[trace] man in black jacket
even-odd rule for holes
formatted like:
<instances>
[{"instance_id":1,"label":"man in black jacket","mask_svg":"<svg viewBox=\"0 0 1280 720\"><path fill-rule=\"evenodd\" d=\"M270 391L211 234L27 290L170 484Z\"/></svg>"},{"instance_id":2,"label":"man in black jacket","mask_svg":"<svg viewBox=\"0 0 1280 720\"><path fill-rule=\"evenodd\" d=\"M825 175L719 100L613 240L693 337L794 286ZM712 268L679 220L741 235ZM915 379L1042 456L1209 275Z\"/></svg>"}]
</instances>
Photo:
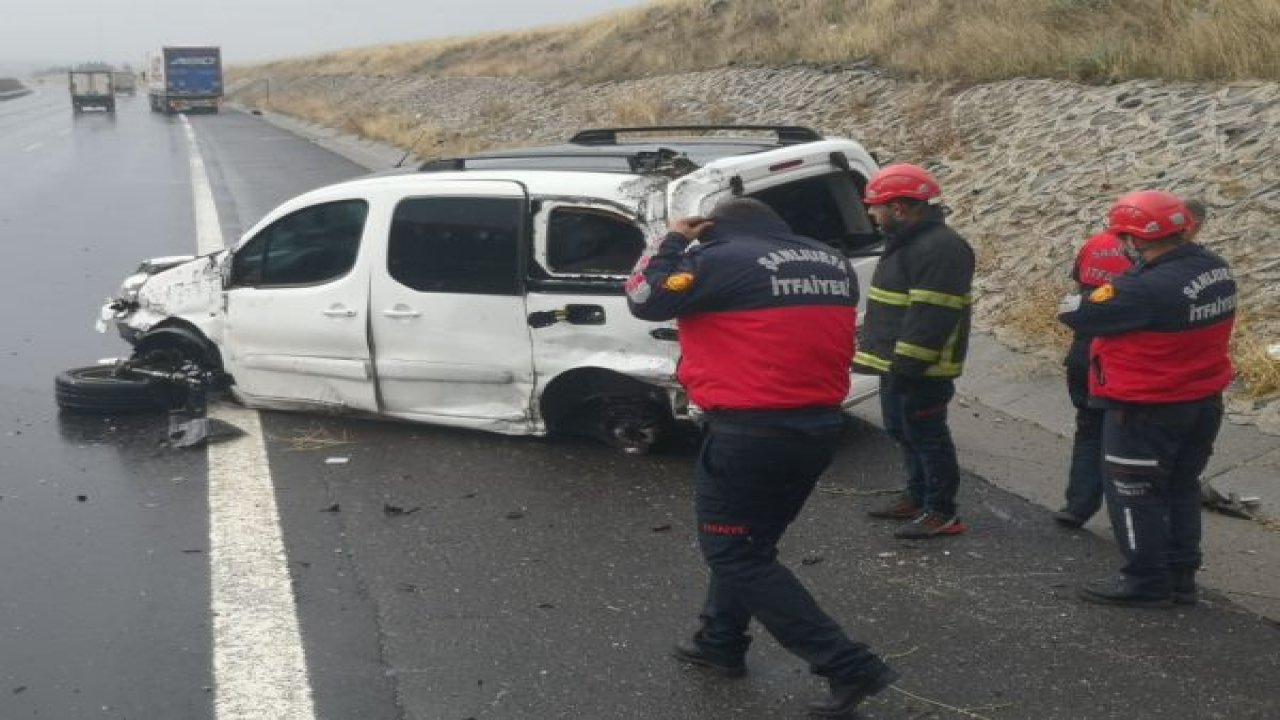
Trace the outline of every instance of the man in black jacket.
<instances>
[{"instance_id":1,"label":"man in black jacket","mask_svg":"<svg viewBox=\"0 0 1280 720\"><path fill-rule=\"evenodd\" d=\"M902 448L909 482L904 492L889 505L870 511L870 516L912 521L894 534L901 539L921 539L962 534L967 530L958 518L955 499L960 479L956 451L947 423L947 407L954 394L954 379L962 373L970 333L971 289L975 265L974 253L965 239L945 224L938 181L929 173L916 165L896 164L881 169L868 183L864 199L872 216L887 237L885 249L872 278L863 337L853 364L855 372L879 375L882 412L886 429Z\"/></svg>"}]
</instances>

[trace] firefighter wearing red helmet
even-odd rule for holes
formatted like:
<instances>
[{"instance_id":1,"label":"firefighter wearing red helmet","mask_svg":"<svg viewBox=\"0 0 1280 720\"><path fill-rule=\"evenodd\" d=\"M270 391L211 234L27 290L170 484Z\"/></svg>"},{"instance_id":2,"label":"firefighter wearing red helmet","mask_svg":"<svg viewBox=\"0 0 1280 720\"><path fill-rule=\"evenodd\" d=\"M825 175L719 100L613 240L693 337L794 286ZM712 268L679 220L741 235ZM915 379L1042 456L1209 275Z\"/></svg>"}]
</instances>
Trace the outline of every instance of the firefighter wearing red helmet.
<instances>
[{"instance_id":1,"label":"firefighter wearing red helmet","mask_svg":"<svg viewBox=\"0 0 1280 720\"><path fill-rule=\"evenodd\" d=\"M947 407L954 394L954 379L962 373L970 333L971 293L976 258L966 239L945 224L939 182L925 169L908 163L885 166L868 181L863 199L887 241L871 282L863 333L853 364L855 372L880 375L881 407L886 429L902 449L907 476L907 489L888 505L868 512L873 517L911 521L894 534L903 539L923 539L960 534L967 530L957 517L956 496L960 480L955 446L947 423Z\"/></svg>"},{"instance_id":2,"label":"firefighter wearing red helmet","mask_svg":"<svg viewBox=\"0 0 1280 720\"><path fill-rule=\"evenodd\" d=\"M1135 267L1084 296L1070 296L1064 300L1059 318L1077 332L1091 335L1089 390L1093 402L1104 409L1102 442L1107 503L1112 526L1125 561L1119 578L1094 581L1081 588L1081 596L1088 601L1115 605L1164 607L1196 601L1195 575L1201 561L1200 474L1207 465L1223 416L1222 393L1234 375L1228 348L1234 322L1237 287L1230 267L1220 256L1193 242L1197 221L1179 197L1163 191L1140 191L1121 196L1108 212L1108 229L1120 238Z\"/></svg>"},{"instance_id":3,"label":"firefighter wearing red helmet","mask_svg":"<svg viewBox=\"0 0 1280 720\"><path fill-rule=\"evenodd\" d=\"M1085 333L1076 332L1063 362L1066 372L1068 395L1076 413L1071 457L1064 497L1066 503L1052 517L1061 526L1079 529L1102 508L1104 492L1101 451L1103 411L1090 405L1088 394L1089 352L1093 337ZM1107 228L1087 240L1078 252L1074 261L1071 276L1081 294L1087 294L1108 283L1131 267L1131 263L1118 236Z\"/></svg>"}]
</instances>

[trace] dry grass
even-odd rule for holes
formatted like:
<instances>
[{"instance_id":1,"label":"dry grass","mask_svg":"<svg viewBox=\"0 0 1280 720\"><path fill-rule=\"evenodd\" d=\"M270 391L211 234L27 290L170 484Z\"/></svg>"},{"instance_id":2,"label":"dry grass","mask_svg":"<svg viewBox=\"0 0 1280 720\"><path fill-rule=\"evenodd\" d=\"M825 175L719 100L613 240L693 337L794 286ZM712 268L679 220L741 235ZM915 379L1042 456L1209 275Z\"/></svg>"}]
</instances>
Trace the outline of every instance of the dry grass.
<instances>
[{"instance_id":1,"label":"dry grass","mask_svg":"<svg viewBox=\"0 0 1280 720\"><path fill-rule=\"evenodd\" d=\"M1270 358L1266 341L1253 328L1261 320L1245 310L1237 311L1237 320L1232 341L1232 354L1239 378L1243 384L1247 395L1258 398L1273 396L1280 392L1280 359Z\"/></svg>"},{"instance_id":2,"label":"dry grass","mask_svg":"<svg viewBox=\"0 0 1280 720\"><path fill-rule=\"evenodd\" d=\"M407 150L422 158L463 155L493 148L498 145L476 131L456 132L423 125L415 117L402 113L365 110L349 111L339 107L325 97L313 95L274 95L269 102L254 102L254 106L278 112L323 126L337 129Z\"/></svg>"},{"instance_id":3,"label":"dry grass","mask_svg":"<svg viewBox=\"0 0 1280 720\"><path fill-rule=\"evenodd\" d=\"M1047 349L1058 355L1065 352L1071 342L1071 330L1057 320L1059 302L1069 289L1065 281L1046 281L1012 287L995 308L987 308L994 327L1000 327L1026 340L1036 346Z\"/></svg>"},{"instance_id":4,"label":"dry grass","mask_svg":"<svg viewBox=\"0 0 1280 720\"><path fill-rule=\"evenodd\" d=\"M612 104L613 121L616 126L655 126L675 123L675 113L669 101L659 97L627 96Z\"/></svg>"},{"instance_id":5,"label":"dry grass","mask_svg":"<svg viewBox=\"0 0 1280 720\"><path fill-rule=\"evenodd\" d=\"M632 78L740 64L841 63L867 59L893 71L919 78L972 83L1026 75L1100 81L1145 77L1194 80L1280 78L1280 3L1275 0L844 0L734 0L721 4L698 0L660 0L642 8L610 14L585 23L520 32L362 48L256 66L255 71L283 75L340 74L522 76L590 82Z\"/></svg>"}]
</instances>

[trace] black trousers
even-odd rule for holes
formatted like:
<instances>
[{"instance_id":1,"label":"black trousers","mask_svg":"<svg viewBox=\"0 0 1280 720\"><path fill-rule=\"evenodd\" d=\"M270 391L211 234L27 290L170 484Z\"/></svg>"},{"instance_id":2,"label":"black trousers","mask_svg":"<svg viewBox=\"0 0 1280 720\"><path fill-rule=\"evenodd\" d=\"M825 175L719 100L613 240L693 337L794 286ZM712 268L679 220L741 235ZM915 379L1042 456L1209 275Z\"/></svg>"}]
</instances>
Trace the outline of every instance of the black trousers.
<instances>
[{"instance_id":1,"label":"black trousers","mask_svg":"<svg viewBox=\"0 0 1280 720\"><path fill-rule=\"evenodd\" d=\"M1083 363L1068 362L1066 369L1068 393L1076 413L1071 459L1065 495L1066 510L1086 521L1101 509L1104 494L1102 437L1105 410L1089 406L1087 357Z\"/></svg>"},{"instance_id":2,"label":"black trousers","mask_svg":"<svg viewBox=\"0 0 1280 720\"><path fill-rule=\"evenodd\" d=\"M821 474L831 462L839 435L839 415L834 414L830 425L800 429L780 427L729 428L712 422L698 460L695 502L700 547L711 572L697 642L706 651L728 661L740 659L749 645L748 624L755 617L784 647L807 662L812 672L840 683L882 670L884 664L861 643L852 641L820 607L792 572L777 560L777 544L791 522L797 517Z\"/></svg>"},{"instance_id":3,"label":"black trousers","mask_svg":"<svg viewBox=\"0 0 1280 720\"><path fill-rule=\"evenodd\" d=\"M1115 537L1126 562L1121 571L1137 590L1157 596L1171 592L1174 575L1192 576L1201 564L1201 518L1199 478L1210 458L1224 413L1220 395L1200 401L1162 405L1121 405L1105 408L1103 438L1107 504Z\"/></svg>"}]
</instances>

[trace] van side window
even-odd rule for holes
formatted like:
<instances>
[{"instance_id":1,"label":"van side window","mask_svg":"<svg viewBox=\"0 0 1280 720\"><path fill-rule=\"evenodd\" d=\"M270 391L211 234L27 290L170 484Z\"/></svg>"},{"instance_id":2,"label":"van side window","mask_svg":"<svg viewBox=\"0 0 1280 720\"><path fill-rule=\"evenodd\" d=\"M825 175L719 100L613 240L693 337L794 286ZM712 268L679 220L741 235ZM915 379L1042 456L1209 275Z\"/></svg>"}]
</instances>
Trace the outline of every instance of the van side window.
<instances>
[{"instance_id":1,"label":"van side window","mask_svg":"<svg viewBox=\"0 0 1280 720\"><path fill-rule=\"evenodd\" d=\"M330 281L347 274L354 265L368 210L367 202L361 200L346 200L317 205L294 212L276 221L247 241L234 253L229 287L248 287L314 285Z\"/></svg>"},{"instance_id":2,"label":"van side window","mask_svg":"<svg viewBox=\"0 0 1280 720\"><path fill-rule=\"evenodd\" d=\"M780 214L795 233L821 241L846 252L851 252L880 241L861 201L862 193L858 183L846 173L841 172L814 177L770 188L751 195L767 204Z\"/></svg>"},{"instance_id":3,"label":"van side window","mask_svg":"<svg viewBox=\"0 0 1280 720\"><path fill-rule=\"evenodd\" d=\"M642 231L624 217L594 209L558 207L552 210L548 220L547 241L547 262L550 272L560 274L591 274L628 275L645 249L645 239Z\"/></svg>"},{"instance_id":4,"label":"van side window","mask_svg":"<svg viewBox=\"0 0 1280 720\"><path fill-rule=\"evenodd\" d=\"M399 283L414 290L428 292L505 295L517 295L521 293L519 280L520 258L519 242L525 203L522 199L490 197L442 197L438 198L410 198L398 203L393 216L388 247L388 273Z\"/></svg>"}]
</instances>

